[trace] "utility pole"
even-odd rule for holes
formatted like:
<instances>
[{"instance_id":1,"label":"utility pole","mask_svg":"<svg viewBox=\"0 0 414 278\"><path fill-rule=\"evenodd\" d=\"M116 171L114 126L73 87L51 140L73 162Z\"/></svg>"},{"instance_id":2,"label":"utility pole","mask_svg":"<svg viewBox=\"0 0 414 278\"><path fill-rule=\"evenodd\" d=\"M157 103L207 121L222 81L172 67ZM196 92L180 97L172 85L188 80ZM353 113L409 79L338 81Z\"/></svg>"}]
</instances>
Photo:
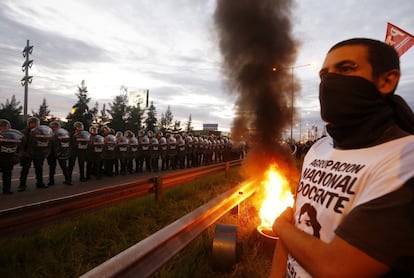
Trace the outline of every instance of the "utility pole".
<instances>
[{"instance_id":1,"label":"utility pole","mask_svg":"<svg viewBox=\"0 0 414 278\"><path fill-rule=\"evenodd\" d=\"M29 68L31 68L33 64L33 60L29 60L29 55L32 54L33 48L34 47L29 45L29 40L27 40L27 44L22 52L22 54L25 59L25 61L22 66L22 71L25 72L25 76L21 79L21 85L25 87L24 100L24 118L26 121L27 117L27 113L28 93L28 84L32 83L33 76L29 76Z\"/></svg>"}]
</instances>

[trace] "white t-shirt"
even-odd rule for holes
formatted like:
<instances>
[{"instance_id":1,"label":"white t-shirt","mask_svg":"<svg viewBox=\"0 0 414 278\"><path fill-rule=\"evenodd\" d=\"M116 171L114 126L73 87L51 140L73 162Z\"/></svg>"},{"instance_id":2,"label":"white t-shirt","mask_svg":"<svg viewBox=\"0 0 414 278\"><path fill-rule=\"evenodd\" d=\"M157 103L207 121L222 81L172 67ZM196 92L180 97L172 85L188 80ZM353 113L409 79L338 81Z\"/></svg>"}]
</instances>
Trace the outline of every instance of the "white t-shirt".
<instances>
[{"instance_id":1,"label":"white t-shirt","mask_svg":"<svg viewBox=\"0 0 414 278\"><path fill-rule=\"evenodd\" d=\"M394 267L398 267L398 263L393 261L400 259L391 256L399 256L398 248L401 243L395 233L403 232L403 240L410 246L406 249L413 247L414 221L412 213L413 197L410 193L414 193L413 187L414 167L414 136L411 135L372 147L352 150L342 150L333 148L332 138L328 137L323 138L314 144L307 154L304 160L300 181L298 185L294 219L296 227L319 238L325 242L330 242L336 234L353 245L380 261ZM309 277L308 273L303 269L293 257L289 256L287 267L287 277ZM406 200L401 200L401 194L408 195ZM404 215L409 206L411 215ZM390 246L397 247L397 249L390 253ZM385 227L384 231L378 231L379 226ZM387 223L392 223L393 227L386 227ZM396 243L388 242L395 239ZM404 189L406 193L399 192Z\"/></svg>"}]
</instances>

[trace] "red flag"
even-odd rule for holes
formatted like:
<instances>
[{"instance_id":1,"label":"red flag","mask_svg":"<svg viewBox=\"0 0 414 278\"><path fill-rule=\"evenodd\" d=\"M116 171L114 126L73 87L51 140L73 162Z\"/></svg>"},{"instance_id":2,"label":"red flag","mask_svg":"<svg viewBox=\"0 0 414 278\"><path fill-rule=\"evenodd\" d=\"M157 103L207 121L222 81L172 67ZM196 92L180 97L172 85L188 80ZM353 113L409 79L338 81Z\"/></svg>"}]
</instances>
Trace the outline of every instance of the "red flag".
<instances>
[{"instance_id":1,"label":"red flag","mask_svg":"<svg viewBox=\"0 0 414 278\"><path fill-rule=\"evenodd\" d=\"M390 45L394 47L398 53L399 56L402 56L414 43L414 36L405 31L398 27L389 23L387 23L387 29L385 41L388 45Z\"/></svg>"}]
</instances>

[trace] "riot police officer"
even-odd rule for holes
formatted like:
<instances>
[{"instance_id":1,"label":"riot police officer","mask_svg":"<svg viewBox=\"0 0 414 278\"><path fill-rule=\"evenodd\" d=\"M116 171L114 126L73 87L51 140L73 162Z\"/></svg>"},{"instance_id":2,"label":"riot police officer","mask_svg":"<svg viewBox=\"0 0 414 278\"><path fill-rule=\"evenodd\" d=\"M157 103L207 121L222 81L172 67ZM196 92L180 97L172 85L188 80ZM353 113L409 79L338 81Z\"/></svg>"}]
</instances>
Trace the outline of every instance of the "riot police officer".
<instances>
[{"instance_id":1,"label":"riot police officer","mask_svg":"<svg viewBox=\"0 0 414 278\"><path fill-rule=\"evenodd\" d=\"M104 137L98 134L97 131L97 127L93 126L91 126L89 130L90 134L91 134L88 154L87 173L87 177L94 175L97 179L101 179L102 175L102 156L104 149Z\"/></svg>"},{"instance_id":2,"label":"riot police officer","mask_svg":"<svg viewBox=\"0 0 414 278\"><path fill-rule=\"evenodd\" d=\"M114 174L114 163L116 156L116 138L113 134L109 134L104 137L104 147L103 151L102 156L104 171L105 175L109 176L113 176Z\"/></svg>"},{"instance_id":3,"label":"riot police officer","mask_svg":"<svg viewBox=\"0 0 414 278\"><path fill-rule=\"evenodd\" d=\"M20 161L22 168L20 176L20 183L18 191L24 191L26 188L26 183L29 170L32 162L34 166L35 170L36 180L36 188L47 188L48 186L43 183L43 165L45 159L49 153L50 149L50 141L52 137L52 131L49 127L44 125L40 125L39 119L35 117L30 117L27 122L27 127L23 131L24 138L22 144L22 150L21 154Z\"/></svg>"},{"instance_id":4,"label":"riot police officer","mask_svg":"<svg viewBox=\"0 0 414 278\"><path fill-rule=\"evenodd\" d=\"M57 164L58 163L62 171L64 178L64 184L71 185L71 181L70 181L68 164L70 156L70 136L69 132L65 129L61 128L60 123L56 121L52 121L49 125L53 132L53 137L51 141L51 148L50 153L47 158L49 166L49 181L48 185L54 185L55 183L54 177Z\"/></svg>"},{"instance_id":5,"label":"riot police officer","mask_svg":"<svg viewBox=\"0 0 414 278\"><path fill-rule=\"evenodd\" d=\"M195 167L194 166L194 153L193 142L193 138L191 134L189 134L185 136L186 150L186 158L187 168Z\"/></svg>"},{"instance_id":6,"label":"riot police officer","mask_svg":"<svg viewBox=\"0 0 414 278\"><path fill-rule=\"evenodd\" d=\"M121 175L125 175L126 173L127 162L129 157L129 139L126 137L122 135L122 132L121 134L117 140L117 159L119 162L119 172Z\"/></svg>"},{"instance_id":7,"label":"riot police officer","mask_svg":"<svg viewBox=\"0 0 414 278\"><path fill-rule=\"evenodd\" d=\"M128 130L124 132L124 136L129 139L129 155L127 159L127 163L126 167L128 172L131 174L134 172L134 161L136 161L136 157L138 149L138 140L135 136L135 134L130 130Z\"/></svg>"},{"instance_id":8,"label":"riot police officer","mask_svg":"<svg viewBox=\"0 0 414 278\"><path fill-rule=\"evenodd\" d=\"M168 163L167 156L167 151L168 147L166 138L163 136L162 135L159 139L159 151L161 163L161 170L167 170L167 161Z\"/></svg>"},{"instance_id":9,"label":"riot police officer","mask_svg":"<svg viewBox=\"0 0 414 278\"><path fill-rule=\"evenodd\" d=\"M0 119L0 167L2 170L3 194L12 194L11 188L11 184L12 172L14 165L18 163L19 159L18 154L18 149L21 143L23 138L23 134L21 132L11 128L9 121L4 119Z\"/></svg>"},{"instance_id":10,"label":"riot police officer","mask_svg":"<svg viewBox=\"0 0 414 278\"><path fill-rule=\"evenodd\" d=\"M146 134L139 138L138 147L138 164L137 168L138 172L143 172L144 168L144 162L145 164L145 170L150 171L150 143L149 138Z\"/></svg>"},{"instance_id":11,"label":"riot police officer","mask_svg":"<svg viewBox=\"0 0 414 278\"><path fill-rule=\"evenodd\" d=\"M176 137L177 143L177 156L176 158L177 168L182 169L186 168L185 167L186 151L186 146L185 141L181 135L177 135Z\"/></svg>"},{"instance_id":12,"label":"riot police officer","mask_svg":"<svg viewBox=\"0 0 414 278\"><path fill-rule=\"evenodd\" d=\"M159 142L157 138L152 136L151 135L150 142L150 166L151 170L155 172L158 172L159 168L159 159L160 155L159 146Z\"/></svg>"},{"instance_id":13,"label":"riot police officer","mask_svg":"<svg viewBox=\"0 0 414 278\"><path fill-rule=\"evenodd\" d=\"M168 169L173 168L171 169L175 170L177 166L177 153L178 155L177 146L177 141L173 134L169 134L168 136L167 134L167 167Z\"/></svg>"},{"instance_id":14,"label":"riot police officer","mask_svg":"<svg viewBox=\"0 0 414 278\"><path fill-rule=\"evenodd\" d=\"M87 180L85 174L85 165L87 161L88 149L89 142L90 136L89 132L84 130L83 122L75 122L74 125L75 131L71 138L71 156L69 162L69 174L70 182L72 182L72 175L76 160L78 160L79 172L81 182L85 182Z\"/></svg>"},{"instance_id":15,"label":"riot police officer","mask_svg":"<svg viewBox=\"0 0 414 278\"><path fill-rule=\"evenodd\" d=\"M93 125L89 127L89 131L90 137L88 149L87 153L86 174L86 179L90 179L91 175L95 175L95 159L94 142L94 138L99 135L98 134L98 127Z\"/></svg>"}]
</instances>

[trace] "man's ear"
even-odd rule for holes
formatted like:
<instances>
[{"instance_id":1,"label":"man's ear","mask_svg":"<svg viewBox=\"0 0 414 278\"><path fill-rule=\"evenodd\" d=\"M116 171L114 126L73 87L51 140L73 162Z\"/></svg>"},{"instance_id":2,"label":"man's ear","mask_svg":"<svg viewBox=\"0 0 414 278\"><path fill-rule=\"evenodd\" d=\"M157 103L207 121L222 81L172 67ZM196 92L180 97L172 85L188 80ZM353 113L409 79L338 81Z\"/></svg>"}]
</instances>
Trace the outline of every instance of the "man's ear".
<instances>
[{"instance_id":1,"label":"man's ear","mask_svg":"<svg viewBox=\"0 0 414 278\"><path fill-rule=\"evenodd\" d=\"M398 84L400 76L400 71L397 69L393 69L381 75L378 79L376 83L377 88L381 94L385 95L394 92Z\"/></svg>"}]
</instances>

